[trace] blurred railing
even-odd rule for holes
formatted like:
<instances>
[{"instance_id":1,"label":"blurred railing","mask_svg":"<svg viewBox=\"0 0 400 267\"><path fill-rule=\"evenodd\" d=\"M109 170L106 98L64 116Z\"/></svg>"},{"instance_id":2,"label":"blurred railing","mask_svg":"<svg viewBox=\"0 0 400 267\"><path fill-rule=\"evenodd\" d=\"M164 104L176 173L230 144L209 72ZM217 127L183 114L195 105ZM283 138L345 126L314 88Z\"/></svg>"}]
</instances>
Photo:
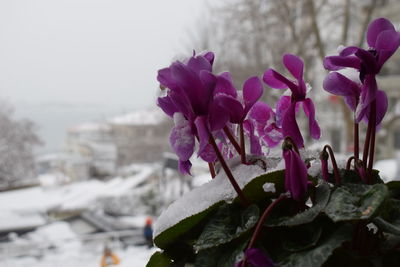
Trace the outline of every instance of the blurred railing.
<instances>
[{"instance_id":1,"label":"blurred railing","mask_svg":"<svg viewBox=\"0 0 400 267\"><path fill-rule=\"evenodd\" d=\"M112 249L118 249L136 245L144 245L145 243L142 229L137 229L133 230L129 230L108 232L97 233L78 236L75 238L61 239L53 241L37 241L25 240L21 238L13 242L1 243L0 244L0 266L4 266L1 263L7 260L7 258L22 257L28 256L33 257L41 257L48 253L61 251L64 249L71 249L71 247L79 248L80 250L88 252L101 253L105 246L106 246Z\"/></svg>"}]
</instances>

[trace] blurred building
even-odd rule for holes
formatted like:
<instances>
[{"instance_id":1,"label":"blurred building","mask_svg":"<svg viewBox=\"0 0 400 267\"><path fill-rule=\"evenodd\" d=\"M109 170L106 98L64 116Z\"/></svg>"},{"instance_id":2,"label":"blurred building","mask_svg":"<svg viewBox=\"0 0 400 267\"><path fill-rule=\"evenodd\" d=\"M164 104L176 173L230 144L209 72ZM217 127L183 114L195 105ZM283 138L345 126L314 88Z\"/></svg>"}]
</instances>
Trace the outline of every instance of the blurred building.
<instances>
[{"instance_id":1,"label":"blurred building","mask_svg":"<svg viewBox=\"0 0 400 267\"><path fill-rule=\"evenodd\" d=\"M69 129L65 146L65 152L69 157L65 165L65 170L66 174L73 178L84 179L90 177L106 177L114 174L116 170L117 152L117 148L113 141L111 127L105 123L85 123Z\"/></svg>"},{"instance_id":2,"label":"blurred building","mask_svg":"<svg viewBox=\"0 0 400 267\"><path fill-rule=\"evenodd\" d=\"M158 109L154 109L150 110L144 110L130 113L110 119L108 124L112 132L113 140L117 150L117 166L124 166L133 163L137 163L156 162L162 160L163 156L162 153L170 150L168 139L172 125L172 121Z\"/></svg>"}]
</instances>

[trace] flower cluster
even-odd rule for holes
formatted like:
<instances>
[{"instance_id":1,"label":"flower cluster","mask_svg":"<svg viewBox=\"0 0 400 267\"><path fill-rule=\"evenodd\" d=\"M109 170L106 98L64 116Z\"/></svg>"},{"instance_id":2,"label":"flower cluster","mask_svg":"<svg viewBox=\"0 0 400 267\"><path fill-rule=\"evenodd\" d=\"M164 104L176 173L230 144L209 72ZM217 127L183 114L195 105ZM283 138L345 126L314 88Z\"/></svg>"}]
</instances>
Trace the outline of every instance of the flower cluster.
<instances>
[{"instance_id":1,"label":"flower cluster","mask_svg":"<svg viewBox=\"0 0 400 267\"><path fill-rule=\"evenodd\" d=\"M248 263L254 266L274 266L274 262L260 249L253 247L266 219L277 204L288 199L294 203L297 211L307 209L305 202L312 197L309 188L316 191L316 184L308 180L308 168L311 166L302 159L299 150L306 146L296 116L302 108L307 119L310 136L314 139L320 139L321 131L317 121L314 103L307 95L308 87L304 79L304 62L298 56L291 54L283 55L282 61L291 78L286 77L273 69L267 69L261 77L250 77L243 83L242 90L237 90L230 73L226 72L217 74L213 72L214 55L211 51L198 54L194 53L188 60L173 62L169 67L159 70L157 78L166 95L158 98L158 106L175 121L170 136L170 145L179 158L179 168L182 173L190 174L191 164L190 160L196 149L198 156L209 163L211 175L215 176L214 163L219 163L239 197L243 206L247 207L251 204L234 177L226 160L235 157L240 157L242 164L251 164L246 155L266 156L268 149L282 143L282 160L284 164L284 194L280 195L269 204L260 218L251 240L246 248L244 259L235 266L244 266ZM400 35L388 19L380 18L373 21L368 27L366 37L369 49L352 46L343 48L338 55L325 57L323 66L330 71L323 83L323 88L330 93L344 97L344 101L354 113L354 155L349 158L347 172L351 167L351 161L354 160L354 170L361 182L368 185L373 183L372 167L375 144L375 132L387 111L388 103L386 93L379 89L376 79L386 61L393 55L400 45ZM327 144L321 153L321 178L340 187L342 179L331 147ZM265 85L274 89L287 89L286 93L280 97L274 109L261 100ZM368 125L365 140L362 160L359 156L359 135L358 124L364 120ZM359 73L357 79L352 79L345 74L344 69L351 69ZM334 180L332 179L328 169L328 158L332 163Z\"/></svg>"}]
</instances>

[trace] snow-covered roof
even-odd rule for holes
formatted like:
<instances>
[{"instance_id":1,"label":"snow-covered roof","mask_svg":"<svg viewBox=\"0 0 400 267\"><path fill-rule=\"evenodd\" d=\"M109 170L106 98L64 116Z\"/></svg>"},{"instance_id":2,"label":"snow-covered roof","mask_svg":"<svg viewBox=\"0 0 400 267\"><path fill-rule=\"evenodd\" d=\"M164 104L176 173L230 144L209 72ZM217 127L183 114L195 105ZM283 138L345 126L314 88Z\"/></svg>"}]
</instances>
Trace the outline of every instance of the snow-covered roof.
<instances>
[{"instance_id":1,"label":"snow-covered roof","mask_svg":"<svg viewBox=\"0 0 400 267\"><path fill-rule=\"evenodd\" d=\"M149 109L145 110L142 110L129 113L111 118L108 122L112 124L123 125L155 125L161 123L166 117L166 115L162 113L163 112L159 109Z\"/></svg>"},{"instance_id":2,"label":"snow-covered roof","mask_svg":"<svg viewBox=\"0 0 400 267\"><path fill-rule=\"evenodd\" d=\"M26 230L33 229L43 225L47 223L44 217L37 213L20 213L8 211L6 212L0 212L0 232L5 232L22 230Z\"/></svg>"},{"instance_id":3,"label":"snow-covered roof","mask_svg":"<svg viewBox=\"0 0 400 267\"><path fill-rule=\"evenodd\" d=\"M110 130L110 126L108 124L104 123L100 123L88 122L89 123L84 123L76 125L68 129L69 132L84 132L103 131L108 131Z\"/></svg>"},{"instance_id":4,"label":"snow-covered roof","mask_svg":"<svg viewBox=\"0 0 400 267\"><path fill-rule=\"evenodd\" d=\"M59 187L50 188L36 187L0 193L0 214L13 212L24 213L28 212L37 213L45 212L53 209L62 210L76 210L85 209L100 198L106 197L123 195L133 188L147 179L154 172L154 166L148 165L143 165L138 173L125 178L118 177L106 182L95 180L91 180L74 183Z\"/></svg>"}]
</instances>

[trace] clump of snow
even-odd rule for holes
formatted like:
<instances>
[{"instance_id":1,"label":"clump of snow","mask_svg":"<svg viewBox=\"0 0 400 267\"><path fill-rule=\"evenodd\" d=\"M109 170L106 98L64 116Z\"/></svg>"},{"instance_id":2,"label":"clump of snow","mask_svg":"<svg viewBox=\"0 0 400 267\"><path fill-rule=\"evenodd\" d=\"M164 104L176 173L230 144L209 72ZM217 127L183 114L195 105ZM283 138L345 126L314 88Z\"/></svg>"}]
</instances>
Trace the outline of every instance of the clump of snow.
<instances>
[{"instance_id":1,"label":"clump of snow","mask_svg":"<svg viewBox=\"0 0 400 267\"><path fill-rule=\"evenodd\" d=\"M275 185L274 183L266 183L263 185L263 189L265 192L269 192L274 193L276 192Z\"/></svg>"},{"instance_id":2,"label":"clump of snow","mask_svg":"<svg viewBox=\"0 0 400 267\"><path fill-rule=\"evenodd\" d=\"M72 240L77 238L76 234L74 233L67 222L59 221L43 226L39 227L37 230L29 234L29 238L33 241L39 242L56 244L65 242L67 240Z\"/></svg>"},{"instance_id":3,"label":"clump of snow","mask_svg":"<svg viewBox=\"0 0 400 267\"><path fill-rule=\"evenodd\" d=\"M188 217L198 213L208 208L214 204L222 200L228 202L233 200L237 195L224 171L221 170L217 176L209 182L192 190L174 202L166 209L162 213L157 220L154 226L154 234L156 236L175 224ZM267 161L267 166L272 166L266 171L256 165L245 165L241 164L231 168L232 173L240 187L242 188L254 178L263 174L278 170L280 165L275 166L268 162ZM234 166L231 161L229 166Z\"/></svg>"},{"instance_id":4,"label":"clump of snow","mask_svg":"<svg viewBox=\"0 0 400 267\"><path fill-rule=\"evenodd\" d=\"M382 180L386 182L393 181L391 180L396 180L396 175L398 171L398 163L396 159L389 159L385 160L381 160L375 163L374 168L375 169L379 170L379 174Z\"/></svg>"}]
</instances>

